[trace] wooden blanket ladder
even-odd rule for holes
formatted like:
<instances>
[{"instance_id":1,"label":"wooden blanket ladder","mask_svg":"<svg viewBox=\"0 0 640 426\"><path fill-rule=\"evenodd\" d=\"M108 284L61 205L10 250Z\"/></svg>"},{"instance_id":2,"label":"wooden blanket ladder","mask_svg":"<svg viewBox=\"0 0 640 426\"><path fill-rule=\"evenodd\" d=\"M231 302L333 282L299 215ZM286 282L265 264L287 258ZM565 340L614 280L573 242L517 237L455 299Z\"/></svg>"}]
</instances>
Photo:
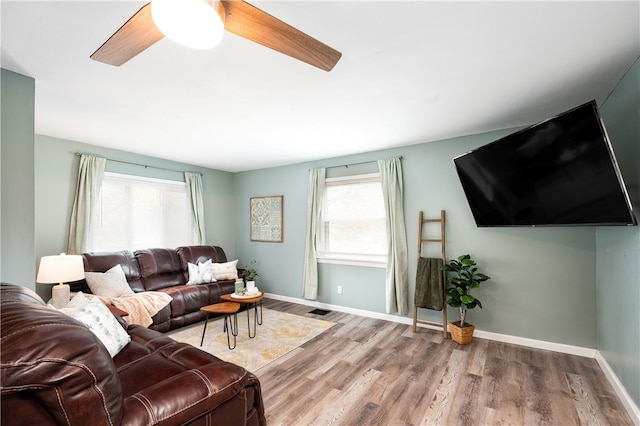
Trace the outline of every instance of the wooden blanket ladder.
<instances>
[{"instance_id":1,"label":"wooden blanket ladder","mask_svg":"<svg viewBox=\"0 0 640 426\"><path fill-rule=\"evenodd\" d=\"M418 243L417 257L419 262L419 260L422 254L423 245L427 243L439 243L441 247L441 255L443 264L446 264L445 235L445 211L441 209L440 218L424 218L423 210L419 212ZM443 296L442 319L442 323L422 320L417 319L419 307L414 304L413 321L413 331L417 332L417 323L435 326L442 327L444 339L448 337L447 328L447 315L446 296L444 293L444 288L446 288L446 272L443 271ZM427 224L436 222L440 224L440 238L429 238L425 237L425 229Z\"/></svg>"}]
</instances>

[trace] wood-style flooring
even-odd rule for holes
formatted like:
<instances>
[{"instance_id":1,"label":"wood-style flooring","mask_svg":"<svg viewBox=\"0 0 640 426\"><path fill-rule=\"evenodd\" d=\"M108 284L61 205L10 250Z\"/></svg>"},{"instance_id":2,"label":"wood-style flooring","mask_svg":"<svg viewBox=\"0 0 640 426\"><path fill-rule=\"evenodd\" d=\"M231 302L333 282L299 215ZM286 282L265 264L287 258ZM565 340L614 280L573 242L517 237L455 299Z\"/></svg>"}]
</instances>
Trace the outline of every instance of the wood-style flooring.
<instances>
[{"instance_id":1,"label":"wood-style flooring","mask_svg":"<svg viewBox=\"0 0 640 426\"><path fill-rule=\"evenodd\" d=\"M448 339L443 339L441 332L423 328L414 333L409 325L358 316L334 311L324 316L309 314L313 307L270 299L264 299L264 307L335 322L335 326L291 352L255 372L261 383L268 425L591 425L634 425L625 409L594 359L475 338L471 344L462 346Z\"/></svg>"}]
</instances>

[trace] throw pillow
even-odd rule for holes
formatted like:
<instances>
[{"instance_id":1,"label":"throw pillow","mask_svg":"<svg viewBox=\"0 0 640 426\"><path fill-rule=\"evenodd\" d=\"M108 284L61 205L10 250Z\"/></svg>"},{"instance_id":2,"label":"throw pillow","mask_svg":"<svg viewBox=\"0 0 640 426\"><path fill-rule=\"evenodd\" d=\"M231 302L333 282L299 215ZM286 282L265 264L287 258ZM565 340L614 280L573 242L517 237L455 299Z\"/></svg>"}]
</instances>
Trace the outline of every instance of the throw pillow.
<instances>
[{"instance_id":1,"label":"throw pillow","mask_svg":"<svg viewBox=\"0 0 640 426\"><path fill-rule=\"evenodd\" d=\"M71 299L63 306L55 306L52 302L52 298L47 305L49 307L56 310L67 309L79 309L83 307L89 302L89 298L82 292L75 293L71 293Z\"/></svg>"},{"instance_id":2,"label":"throw pillow","mask_svg":"<svg viewBox=\"0 0 640 426\"><path fill-rule=\"evenodd\" d=\"M213 278L212 259L205 262L201 262L196 265L188 262L189 281L185 284L189 285L208 283L217 281Z\"/></svg>"},{"instance_id":3,"label":"throw pillow","mask_svg":"<svg viewBox=\"0 0 640 426\"><path fill-rule=\"evenodd\" d=\"M94 294L103 298L109 301L114 298L122 295L134 293L127 281L123 270L120 264L118 264L113 267L104 273L94 272L85 272L85 279L89 287Z\"/></svg>"},{"instance_id":4,"label":"throw pillow","mask_svg":"<svg viewBox=\"0 0 640 426\"><path fill-rule=\"evenodd\" d=\"M213 272L213 276L216 280L231 279L238 279L237 268L238 259L230 262L222 263L212 263Z\"/></svg>"},{"instance_id":5,"label":"throw pillow","mask_svg":"<svg viewBox=\"0 0 640 426\"><path fill-rule=\"evenodd\" d=\"M89 301L82 308L61 308L60 311L81 322L94 333L107 349L112 358L120 352L131 340L130 336L118 322L114 316L104 304L98 301Z\"/></svg>"},{"instance_id":6,"label":"throw pillow","mask_svg":"<svg viewBox=\"0 0 640 426\"><path fill-rule=\"evenodd\" d=\"M80 309L90 302L90 299L82 292L77 292L73 297L68 304L63 307L63 308L68 309Z\"/></svg>"}]
</instances>

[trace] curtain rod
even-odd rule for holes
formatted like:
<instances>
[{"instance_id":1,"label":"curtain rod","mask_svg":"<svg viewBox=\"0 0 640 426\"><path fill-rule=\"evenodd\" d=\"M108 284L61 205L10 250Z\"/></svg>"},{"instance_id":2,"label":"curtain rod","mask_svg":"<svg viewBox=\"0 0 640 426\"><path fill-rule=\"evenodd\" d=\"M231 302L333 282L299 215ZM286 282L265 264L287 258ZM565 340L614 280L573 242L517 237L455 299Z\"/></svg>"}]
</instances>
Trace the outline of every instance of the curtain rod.
<instances>
[{"instance_id":1,"label":"curtain rod","mask_svg":"<svg viewBox=\"0 0 640 426\"><path fill-rule=\"evenodd\" d=\"M127 161L98 156L93 154L81 152L74 152L73 154L76 156L87 155L91 155L96 157L105 158L105 160L115 162L148 168L152 168L162 170L184 173L186 171L163 167L153 166ZM202 173L196 172L188 172L198 174L202 177Z\"/></svg>"},{"instance_id":2,"label":"curtain rod","mask_svg":"<svg viewBox=\"0 0 640 426\"><path fill-rule=\"evenodd\" d=\"M369 160L371 161L367 161L352 163L341 165L333 166L329 166L325 168L334 168L343 167L348 168L349 166L353 166L358 165L372 163L377 163L378 160ZM402 156L398 156L400 157L393 157L396 158L402 159Z\"/></svg>"}]
</instances>

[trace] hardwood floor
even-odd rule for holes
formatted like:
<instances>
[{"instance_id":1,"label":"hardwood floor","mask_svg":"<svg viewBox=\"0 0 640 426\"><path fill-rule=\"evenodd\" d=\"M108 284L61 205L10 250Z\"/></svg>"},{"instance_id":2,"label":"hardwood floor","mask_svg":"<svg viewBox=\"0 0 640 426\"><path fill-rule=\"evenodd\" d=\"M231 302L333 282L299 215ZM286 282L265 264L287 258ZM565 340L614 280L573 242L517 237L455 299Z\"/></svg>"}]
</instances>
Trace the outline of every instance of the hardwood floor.
<instances>
[{"instance_id":1,"label":"hardwood floor","mask_svg":"<svg viewBox=\"0 0 640 426\"><path fill-rule=\"evenodd\" d=\"M335 326L291 352L255 372L261 382L268 425L575 425L633 425L632 421L596 361L592 359L475 338L471 344L463 346L442 337L442 332L421 328L415 334L408 325L332 311L323 317L308 313L311 307L265 298L263 307L335 322Z\"/></svg>"}]
</instances>

